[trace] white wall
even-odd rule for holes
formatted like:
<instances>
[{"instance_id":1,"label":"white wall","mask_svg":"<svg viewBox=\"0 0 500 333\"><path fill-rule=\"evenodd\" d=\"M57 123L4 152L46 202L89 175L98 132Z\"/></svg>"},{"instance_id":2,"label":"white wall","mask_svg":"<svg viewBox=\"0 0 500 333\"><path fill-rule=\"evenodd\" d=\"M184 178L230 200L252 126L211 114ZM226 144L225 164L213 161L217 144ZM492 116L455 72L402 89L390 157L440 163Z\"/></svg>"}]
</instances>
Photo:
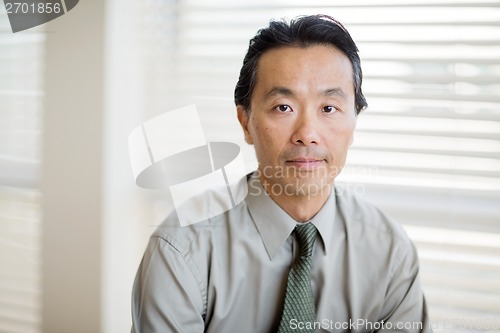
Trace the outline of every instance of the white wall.
<instances>
[{"instance_id":1,"label":"white wall","mask_svg":"<svg viewBox=\"0 0 500 333\"><path fill-rule=\"evenodd\" d=\"M131 290L134 277L147 241L155 223L146 203L148 191L140 189L135 185L129 161L128 146L128 134L142 122L141 95L137 88L141 75L141 68L136 60L137 54L141 52L133 42L136 32L131 22L134 18L134 1L108 0L106 4L105 41L105 100L103 150L103 181L102 186L103 220L102 239L103 243L102 264L102 313L103 317L102 332L110 333L130 331L131 321L130 311Z\"/></svg>"},{"instance_id":2,"label":"white wall","mask_svg":"<svg viewBox=\"0 0 500 333\"><path fill-rule=\"evenodd\" d=\"M46 84L42 178L43 205L42 242L42 332L59 333L99 332L102 319L101 307L102 284L101 280L102 240L102 143L103 121L103 33L104 3L98 0L85 0L65 15L47 25L46 62Z\"/></svg>"},{"instance_id":3,"label":"white wall","mask_svg":"<svg viewBox=\"0 0 500 333\"><path fill-rule=\"evenodd\" d=\"M43 332L57 333L100 332L122 332L130 329L130 288L146 238L135 228L140 201L131 176L127 151L127 135L134 121L128 121L133 109L133 94L127 90L127 82L134 79L127 73L126 62L120 62L121 68L116 66L112 58L128 52L125 46L108 31L123 23L118 20L106 22L106 9L114 10L112 3L95 0L81 1L72 11L47 25L48 36L46 47L46 84L42 181L43 202L42 261L42 323ZM131 97L122 100L122 96ZM120 15L109 15L116 18Z\"/></svg>"},{"instance_id":4,"label":"white wall","mask_svg":"<svg viewBox=\"0 0 500 333\"><path fill-rule=\"evenodd\" d=\"M43 210L42 237L42 330L49 333L108 332L124 332L130 330L130 298L133 279L149 235L159 221L152 216L165 215L171 207L168 199L156 214L146 202L153 195L162 197L163 193L140 190L134 183L129 161L127 143L128 133L142 121L137 86L141 71L135 58L138 51L130 21L134 18L133 1L112 1L86 0L80 2L72 11L47 25L46 62L45 78L47 87L44 105L44 142L42 176Z\"/></svg>"}]
</instances>

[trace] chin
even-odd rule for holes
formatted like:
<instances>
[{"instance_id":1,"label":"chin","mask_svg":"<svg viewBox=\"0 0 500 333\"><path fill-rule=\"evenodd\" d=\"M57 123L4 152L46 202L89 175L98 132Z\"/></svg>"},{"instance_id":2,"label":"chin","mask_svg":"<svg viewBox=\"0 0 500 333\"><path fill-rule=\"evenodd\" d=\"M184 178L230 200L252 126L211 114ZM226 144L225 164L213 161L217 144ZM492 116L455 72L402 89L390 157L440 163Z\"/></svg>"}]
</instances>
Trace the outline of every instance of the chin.
<instances>
[{"instance_id":1,"label":"chin","mask_svg":"<svg viewBox=\"0 0 500 333\"><path fill-rule=\"evenodd\" d=\"M299 196L305 196L312 197L318 196L329 195L333 179L323 178L296 178L291 180L284 185L284 188L286 188L286 194L290 195Z\"/></svg>"}]
</instances>

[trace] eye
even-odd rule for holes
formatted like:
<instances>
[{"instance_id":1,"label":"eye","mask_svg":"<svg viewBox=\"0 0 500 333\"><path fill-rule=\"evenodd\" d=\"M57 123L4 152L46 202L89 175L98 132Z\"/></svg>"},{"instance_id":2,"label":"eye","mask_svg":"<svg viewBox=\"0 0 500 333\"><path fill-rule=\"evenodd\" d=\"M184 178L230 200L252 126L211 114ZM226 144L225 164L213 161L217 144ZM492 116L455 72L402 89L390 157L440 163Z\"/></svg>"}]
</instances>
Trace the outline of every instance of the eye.
<instances>
[{"instance_id":1,"label":"eye","mask_svg":"<svg viewBox=\"0 0 500 333\"><path fill-rule=\"evenodd\" d=\"M292 110L290 106L288 105L279 105L275 107L276 110L283 113L287 112L291 112Z\"/></svg>"},{"instance_id":2,"label":"eye","mask_svg":"<svg viewBox=\"0 0 500 333\"><path fill-rule=\"evenodd\" d=\"M333 106L326 106L322 108L322 112L328 114L332 114L336 112L338 110Z\"/></svg>"}]
</instances>

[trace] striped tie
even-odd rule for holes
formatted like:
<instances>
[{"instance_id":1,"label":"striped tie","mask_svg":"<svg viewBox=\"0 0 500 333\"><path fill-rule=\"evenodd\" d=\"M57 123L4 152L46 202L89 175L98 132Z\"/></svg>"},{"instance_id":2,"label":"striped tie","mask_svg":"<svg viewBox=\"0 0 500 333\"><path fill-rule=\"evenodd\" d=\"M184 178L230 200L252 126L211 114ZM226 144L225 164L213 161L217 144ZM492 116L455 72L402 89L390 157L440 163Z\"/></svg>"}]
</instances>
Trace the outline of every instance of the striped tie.
<instances>
[{"instance_id":1,"label":"striped tie","mask_svg":"<svg viewBox=\"0 0 500 333\"><path fill-rule=\"evenodd\" d=\"M315 238L318 231L312 223L304 223L296 226L294 230L298 244L299 254L289 273L283 311L278 333L293 332L298 332L297 330L292 330L289 322L293 319L299 322L305 323L309 322L312 325L315 320L315 310L314 299L312 291L310 275L312 264L312 251ZM302 330L300 332L312 332L315 330Z\"/></svg>"}]
</instances>

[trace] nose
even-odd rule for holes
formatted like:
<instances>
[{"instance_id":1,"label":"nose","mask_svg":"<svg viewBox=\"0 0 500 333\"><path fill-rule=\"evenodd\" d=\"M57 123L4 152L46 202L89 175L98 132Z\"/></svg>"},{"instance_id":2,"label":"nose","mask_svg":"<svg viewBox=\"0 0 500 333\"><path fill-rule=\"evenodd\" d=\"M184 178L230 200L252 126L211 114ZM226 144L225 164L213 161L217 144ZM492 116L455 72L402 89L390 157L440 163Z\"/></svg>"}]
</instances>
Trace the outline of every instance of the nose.
<instances>
[{"instance_id":1,"label":"nose","mask_svg":"<svg viewBox=\"0 0 500 333\"><path fill-rule=\"evenodd\" d=\"M296 122L294 132L291 139L294 144L299 145L307 146L313 144L320 144L320 137L318 131L318 126L320 125L317 119L314 118L314 116L308 114L304 114L299 116Z\"/></svg>"}]
</instances>

